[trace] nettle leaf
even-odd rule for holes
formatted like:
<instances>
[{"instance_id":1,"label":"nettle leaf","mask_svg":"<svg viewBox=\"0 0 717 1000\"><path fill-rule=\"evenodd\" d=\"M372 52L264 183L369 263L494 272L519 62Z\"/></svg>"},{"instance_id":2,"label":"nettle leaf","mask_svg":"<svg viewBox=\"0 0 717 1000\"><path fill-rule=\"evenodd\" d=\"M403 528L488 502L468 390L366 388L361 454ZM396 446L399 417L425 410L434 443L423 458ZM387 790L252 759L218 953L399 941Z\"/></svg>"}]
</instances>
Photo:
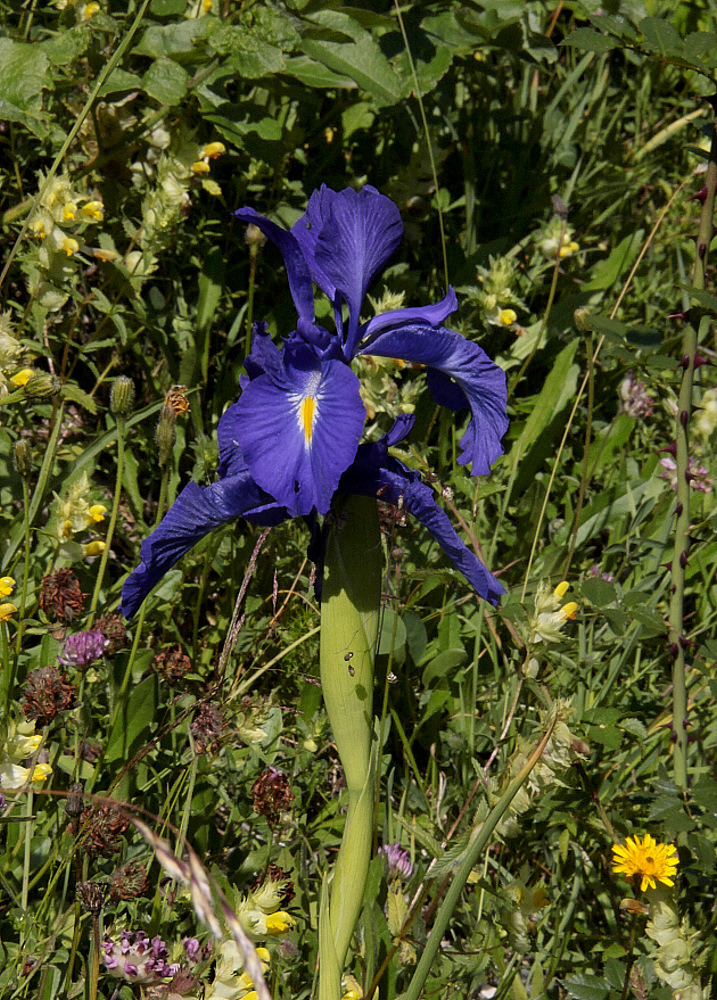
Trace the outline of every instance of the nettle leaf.
<instances>
[{"instance_id":1,"label":"nettle leaf","mask_svg":"<svg viewBox=\"0 0 717 1000\"><path fill-rule=\"evenodd\" d=\"M645 37L645 46L651 50L661 55L666 56L682 57L684 52L682 39L676 29L667 21L661 18L653 17L646 17L638 24Z\"/></svg>"},{"instance_id":2,"label":"nettle leaf","mask_svg":"<svg viewBox=\"0 0 717 1000\"><path fill-rule=\"evenodd\" d=\"M49 71L50 61L46 53L36 46L18 42L8 38L0 38L0 119L20 122L41 139L49 134L43 120L45 116L42 110L42 90L53 89L53 83Z\"/></svg>"},{"instance_id":3,"label":"nettle leaf","mask_svg":"<svg viewBox=\"0 0 717 1000\"><path fill-rule=\"evenodd\" d=\"M610 51L615 48L616 44L614 40L608 36L591 28L584 27L575 29L561 44L574 47L586 52L592 52L598 54Z\"/></svg>"},{"instance_id":4,"label":"nettle leaf","mask_svg":"<svg viewBox=\"0 0 717 1000\"><path fill-rule=\"evenodd\" d=\"M306 54L337 73L348 76L380 102L391 104L398 102L402 93L401 81L384 55L375 39L354 19L341 11L322 10L312 15L311 22L317 26L317 33L302 37L301 47ZM352 40L348 41L329 40L342 36Z\"/></svg>"},{"instance_id":5,"label":"nettle leaf","mask_svg":"<svg viewBox=\"0 0 717 1000\"><path fill-rule=\"evenodd\" d=\"M143 91L164 105L173 106L179 104L186 95L189 79L189 74L182 66L167 57L154 61L143 77L141 84Z\"/></svg>"}]
</instances>

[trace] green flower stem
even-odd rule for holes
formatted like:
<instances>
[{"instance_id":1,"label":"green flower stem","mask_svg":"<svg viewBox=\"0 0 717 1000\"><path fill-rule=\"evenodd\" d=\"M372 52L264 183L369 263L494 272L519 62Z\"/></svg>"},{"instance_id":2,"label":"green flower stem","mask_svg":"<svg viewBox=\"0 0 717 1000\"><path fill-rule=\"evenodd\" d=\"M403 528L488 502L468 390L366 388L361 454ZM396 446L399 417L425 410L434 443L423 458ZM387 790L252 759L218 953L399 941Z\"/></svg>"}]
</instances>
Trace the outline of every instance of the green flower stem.
<instances>
[{"instance_id":1,"label":"green flower stem","mask_svg":"<svg viewBox=\"0 0 717 1000\"><path fill-rule=\"evenodd\" d=\"M345 831L329 890L328 901L319 929L320 941L328 940L327 919L332 945L331 958L322 956L319 984L319 1000L340 1000L340 977L355 924L361 911L372 843L375 755L372 749L373 719L373 669L379 619L383 562L376 501L365 498L349 497L341 500L329 532L325 560L321 617L320 666L324 700L346 779L348 803Z\"/></svg>"},{"instance_id":2,"label":"green flower stem","mask_svg":"<svg viewBox=\"0 0 717 1000\"><path fill-rule=\"evenodd\" d=\"M0 622L0 652L2 672L2 678L1 682L3 689L4 717L9 718L10 704L12 697L11 693L14 686L14 662L11 662L9 651L8 630L6 622Z\"/></svg>"},{"instance_id":3,"label":"green flower stem","mask_svg":"<svg viewBox=\"0 0 717 1000\"><path fill-rule=\"evenodd\" d=\"M695 326L688 321L685 326L681 361L683 372L679 395L676 423L676 447L677 499L673 557L672 562L672 593L669 612L669 641L673 664L673 758L674 780L678 788L685 790L688 784L687 761L687 710L686 669L683 644L684 600L685 576L689 547L690 505L690 483L687 477L689 465L689 444L688 433L691 414L697 338ZM705 182L706 196L702 207L692 279L692 288L698 292L704 289L708 252L713 233L713 221L717 180L717 126L713 124L712 142Z\"/></svg>"},{"instance_id":4,"label":"green flower stem","mask_svg":"<svg viewBox=\"0 0 717 1000\"><path fill-rule=\"evenodd\" d=\"M114 494L107 534L96 581L90 609L90 626L98 605L102 583L108 560L112 541L117 520L122 487L125 445L125 418L117 415L117 440L118 444L117 469Z\"/></svg>"},{"instance_id":5,"label":"green flower stem","mask_svg":"<svg viewBox=\"0 0 717 1000\"><path fill-rule=\"evenodd\" d=\"M15 646L15 661L19 658L26 623L25 616L29 575L30 551L30 542L29 499L29 491L27 479L23 475L23 522L24 544L24 557L23 574L20 595L20 603L18 615L18 627Z\"/></svg>"},{"instance_id":6,"label":"green flower stem","mask_svg":"<svg viewBox=\"0 0 717 1000\"><path fill-rule=\"evenodd\" d=\"M439 909L424 949L408 988L399 1000L419 1000L432 965L468 878L481 854L485 850L496 827L509 808L512 801L540 759L553 732L557 719L556 715L525 765L510 784L484 821L480 822L473 828L468 845L451 884Z\"/></svg>"}]
</instances>

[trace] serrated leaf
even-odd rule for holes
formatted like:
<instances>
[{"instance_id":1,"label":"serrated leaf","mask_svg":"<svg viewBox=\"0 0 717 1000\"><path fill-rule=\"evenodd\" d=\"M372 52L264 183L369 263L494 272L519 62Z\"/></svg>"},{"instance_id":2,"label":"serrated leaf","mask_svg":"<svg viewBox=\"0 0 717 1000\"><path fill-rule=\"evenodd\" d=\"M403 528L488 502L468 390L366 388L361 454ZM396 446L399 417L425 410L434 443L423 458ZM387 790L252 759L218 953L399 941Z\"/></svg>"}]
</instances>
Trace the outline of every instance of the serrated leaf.
<instances>
[{"instance_id":1,"label":"serrated leaf","mask_svg":"<svg viewBox=\"0 0 717 1000\"><path fill-rule=\"evenodd\" d=\"M609 37L591 28L582 27L576 29L562 41L563 45L575 47L583 51L588 52L600 53L611 51L615 46L615 41Z\"/></svg>"},{"instance_id":2,"label":"serrated leaf","mask_svg":"<svg viewBox=\"0 0 717 1000\"><path fill-rule=\"evenodd\" d=\"M76 384L72 382L66 382L62 388L62 397L75 403L81 406L89 412L93 414L97 414L97 405L93 397L84 391Z\"/></svg>"},{"instance_id":3,"label":"serrated leaf","mask_svg":"<svg viewBox=\"0 0 717 1000\"><path fill-rule=\"evenodd\" d=\"M67 66L74 61L85 52L91 38L91 30L88 25L76 25L68 30L58 33L55 37L36 44L37 49L44 52L54 66Z\"/></svg>"},{"instance_id":4,"label":"serrated leaf","mask_svg":"<svg viewBox=\"0 0 717 1000\"><path fill-rule=\"evenodd\" d=\"M201 42L211 30L212 20L208 18L184 20L178 23L165 25L154 25L146 29L138 44L133 51L137 55L147 56L153 59L171 57L175 59L196 56L197 50L197 44Z\"/></svg>"},{"instance_id":5,"label":"serrated leaf","mask_svg":"<svg viewBox=\"0 0 717 1000\"><path fill-rule=\"evenodd\" d=\"M683 40L673 25L663 18L653 17L646 17L639 22L639 27L645 37L646 47L661 55L679 57L683 56Z\"/></svg>"},{"instance_id":6,"label":"serrated leaf","mask_svg":"<svg viewBox=\"0 0 717 1000\"><path fill-rule=\"evenodd\" d=\"M154 61L142 78L141 86L145 93L161 103L170 106L178 105L186 95L189 78L188 72L176 62L168 58L162 58Z\"/></svg>"}]
</instances>

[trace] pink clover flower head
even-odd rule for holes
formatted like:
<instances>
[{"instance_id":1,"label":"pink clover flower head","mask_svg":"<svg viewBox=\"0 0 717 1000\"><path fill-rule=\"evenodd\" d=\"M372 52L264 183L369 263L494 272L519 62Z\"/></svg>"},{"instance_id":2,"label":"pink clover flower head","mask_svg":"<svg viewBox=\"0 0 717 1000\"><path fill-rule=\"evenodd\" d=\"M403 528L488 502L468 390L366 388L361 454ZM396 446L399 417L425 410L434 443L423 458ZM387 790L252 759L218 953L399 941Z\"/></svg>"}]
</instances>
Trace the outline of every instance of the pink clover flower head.
<instances>
[{"instance_id":1,"label":"pink clover flower head","mask_svg":"<svg viewBox=\"0 0 717 1000\"><path fill-rule=\"evenodd\" d=\"M632 371L629 371L626 377L621 383L619 388L620 404L620 411L636 419L643 419L652 415L654 401L647 391L645 383L634 378Z\"/></svg>"},{"instance_id":2,"label":"pink clover flower head","mask_svg":"<svg viewBox=\"0 0 717 1000\"><path fill-rule=\"evenodd\" d=\"M85 668L102 657L105 650L109 645L109 641L99 629L96 629L78 633L67 638L62 654L58 656L59 661L66 666L74 665L79 668Z\"/></svg>"},{"instance_id":3,"label":"pink clover flower head","mask_svg":"<svg viewBox=\"0 0 717 1000\"><path fill-rule=\"evenodd\" d=\"M119 944L107 934L102 945L104 966L112 976L129 982L144 985L151 984L175 975L180 969L180 963L169 963L166 943L160 937L155 937L151 942L145 932L140 930L135 932L125 930L120 933Z\"/></svg>"},{"instance_id":4,"label":"pink clover flower head","mask_svg":"<svg viewBox=\"0 0 717 1000\"><path fill-rule=\"evenodd\" d=\"M384 845L379 848L378 853L384 855L387 859L389 878L392 880L396 878L410 878L413 873L413 867L410 861L408 852L402 849L399 843L394 844Z\"/></svg>"},{"instance_id":5,"label":"pink clover flower head","mask_svg":"<svg viewBox=\"0 0 717 1000\"><path fill-rule=\"evenodd\" d=\"M714 480L705 466L698 463L690 456L688 464L688 478L691 488L699 492L708 493L712 492ZM659 461L664 471L660 473L660 477L669 482L672 490L676 492L678 479L677 474L677 464L671 456L666 456Z\"/></svg>"}]
</instances>

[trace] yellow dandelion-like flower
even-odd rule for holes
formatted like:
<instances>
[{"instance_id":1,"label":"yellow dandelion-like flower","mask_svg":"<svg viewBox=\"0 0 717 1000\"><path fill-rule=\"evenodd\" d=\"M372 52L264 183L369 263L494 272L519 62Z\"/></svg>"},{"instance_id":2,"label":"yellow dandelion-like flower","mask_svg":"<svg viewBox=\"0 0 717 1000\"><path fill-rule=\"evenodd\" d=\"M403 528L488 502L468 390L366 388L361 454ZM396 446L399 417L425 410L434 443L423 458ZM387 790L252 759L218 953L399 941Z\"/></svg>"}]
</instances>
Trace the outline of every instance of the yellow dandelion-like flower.
<instances>
[{"instance_id":1,"label":"yellow dandelion-like flower","mask_svg":"<svg viewBox=\"0 0 717 1000\"><path fill-rule=\"evenodd\" d=\"M6 602L1 604L0 605L0 622L8 622L12 616L17 613L17 607L11 602Z\"/></svg>"},{"instance_id":2,"label":"yellow dandelion-like flower","mask_svg":"<svg viewBox=\"0 0 717 1000\"><path fill-rule=\"evenodd\" d=\"M66 253L68 257L70 257L79 251L79 245L77 241L67 236L63 241L61 247Z\"/></svg>"},{"instance_id":3,"label":"yellow dandelion-like flower","mask_svg":"<svg viewBox=\"0 0 717 1000\"><path fill-rule=\"evenodd\" d=\"M0 578L0 596L6 597L11 595L14 591L16 587L16 581L10 576L5 576Z\"/></svg>"},{"instance_id":4,"label":"yellow dandelion-like flower","mask_svg":"<svg viewBox=\"0 0 717 1000\"><path fill-rule=\"evenodd\" d=\"M668 886L674 886L673 877L679 862L676 848L672 845L657 843L653 837L648 834L642 840L638 837L626 838L626 845L613 845L612 850L614 855L612 871L617 874L623 874L628 877L641 876L641 891L645 891L648 887L652 889L656 888L656 880Z\"/></svg>"},{"instance_id":5,"label":"yellow dandelion-like flower","mask_svg":"<svg viewBox=\"0 0 717 1000\"><path fill-rule=\"evenodd\" d=\"M13 375L9 380L13 385L19 388L25 386L34 375L35 373L31 368L24 368Z\"/></svg>"}]
</instances>

